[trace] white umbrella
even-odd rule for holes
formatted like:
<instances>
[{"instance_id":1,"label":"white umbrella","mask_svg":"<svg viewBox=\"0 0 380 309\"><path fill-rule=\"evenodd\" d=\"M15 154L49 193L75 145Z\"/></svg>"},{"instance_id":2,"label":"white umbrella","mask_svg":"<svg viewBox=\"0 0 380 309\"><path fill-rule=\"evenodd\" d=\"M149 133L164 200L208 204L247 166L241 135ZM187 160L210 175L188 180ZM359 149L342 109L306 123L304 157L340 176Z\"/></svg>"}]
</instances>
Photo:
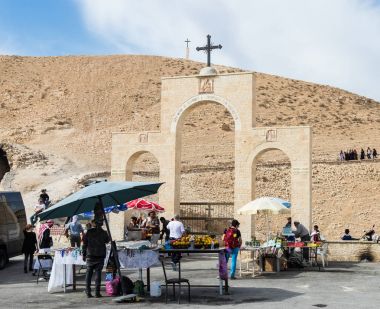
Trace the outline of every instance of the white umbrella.
<instances>
[{"instance_id":1,"label":"white umbrella","mask_svg":"<svg viewBox=\"0 0 380 309\"><path fill-rule=\"evenodd\" d=\"M243 215L249 214L252 215L256 214L259 212L263 212L266 214L267 228L267 238L269 238L269 226L268 213L279 214L283 214L290 213L290 209L284 205L286 205L290 207L290 203L278 198L268 197L262 197L248 203L238 210L238 214Z\"/></svg>"},{"instance_id":2,"label":"white umbrella","mask_svg":"<svg viewBox=\"0 0 380 309\"><path fill-rule=\"evenodd\" d=\"M255 199L255 200L248 203L238 210L238 213L242 215L243 214L256 214L260 211L264 211L273 213L274 214L283 214L290 213L290 209L284 205L290 205L290 203L278 198L270 197L260 197L262 198Z\"/></svg>"}]
</instances>

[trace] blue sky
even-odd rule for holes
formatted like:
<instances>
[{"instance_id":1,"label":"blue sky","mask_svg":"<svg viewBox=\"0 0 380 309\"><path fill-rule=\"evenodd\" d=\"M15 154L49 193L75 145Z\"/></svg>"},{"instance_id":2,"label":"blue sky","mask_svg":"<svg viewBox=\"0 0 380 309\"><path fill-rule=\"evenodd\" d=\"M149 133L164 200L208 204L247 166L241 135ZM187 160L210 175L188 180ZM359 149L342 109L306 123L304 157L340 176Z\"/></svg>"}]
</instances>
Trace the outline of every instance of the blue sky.
<instances>
[{"instance_id":1,"label":"blue sky","mask_svg":"<svg viewBox=\"0 0 380 309\"><path fill-rule=\"evenodd\" d=\"M0 0L0 54L11 54L35 56L122 54L145 54L184 58L185 50L184 40L188 37L191 41L190 59L205 62L205 55L195 51L195 47L205 44L205 36L210 32L214 43L223 44L223 50L214 52L212 60L215 63L339 87L380 101L380 15L380 0L233 0L95 0Z\"/></svg>"},{"instance_id":2,"label":"blue sky","mask_svg":"<svg viewBox=\"0 0 380 309\"><path fill-rule=\"evenodd\" d=\"M81 17L80 11L75 1L69 0L0 0L0 36L5 40L3 49L19 55L40 56L77 54L107 54L116 52L114 48L102 40L98 40L88 32Z\"/></svg>"}]
</instances>

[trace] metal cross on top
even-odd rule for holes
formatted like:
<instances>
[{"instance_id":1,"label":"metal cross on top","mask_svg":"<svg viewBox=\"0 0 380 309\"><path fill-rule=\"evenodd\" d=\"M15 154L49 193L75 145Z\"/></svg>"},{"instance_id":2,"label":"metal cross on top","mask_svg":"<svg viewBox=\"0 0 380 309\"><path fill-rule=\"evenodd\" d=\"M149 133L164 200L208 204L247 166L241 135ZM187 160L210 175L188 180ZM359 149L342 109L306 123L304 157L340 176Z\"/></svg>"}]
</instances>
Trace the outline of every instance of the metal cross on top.
<instances>
[{"instance_id":1,"label":"metal cross on top","mask_svg":"<svg viewBox=\"0 0 380 309\"><path fill-rule=\"evenodd\" d=\"M203 47L197 47L196 50L199 51L204 50L207 54L207 66L210 67L211 65L211 51L214 49L222 49L222 45L217 45L213 46L211 42L211 35L207 35L207 45Z\"/></svg>"}]
</instances>

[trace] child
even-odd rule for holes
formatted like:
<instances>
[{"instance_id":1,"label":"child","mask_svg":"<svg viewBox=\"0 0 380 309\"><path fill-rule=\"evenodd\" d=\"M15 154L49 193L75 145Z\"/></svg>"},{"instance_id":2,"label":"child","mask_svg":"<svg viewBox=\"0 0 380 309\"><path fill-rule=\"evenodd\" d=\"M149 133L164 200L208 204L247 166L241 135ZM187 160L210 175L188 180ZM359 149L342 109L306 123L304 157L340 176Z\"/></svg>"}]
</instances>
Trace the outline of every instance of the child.
<instances>
[{"instance_id":1,"label":"child","mask_svg":"<svg viewBox=\"0 0 380 309\"><path fill-rule=\"evenodd\" d=\"M24 235L24 239L22 248L22 252L24 255L24 273L27 273L27 266L29 265L29 271L33 271L33 255L35 251L36 253L37 247L37 239L36 235L33 231L33 227L34 228L31 224L27 224L24 230L23 231ZM29 259L29 263L28 262Z\"/></svg>"},{"instance_id":2,"label":"child","mask_svg":"<svg viewBox=\"0 0 380 309\"><path fill-rule=\"evenodd\" d=\"M311 234L311 239L313 242L317 242L321 241L321 237L318 225L314 225L314 229Z\"/></svg>"}]
</instances>

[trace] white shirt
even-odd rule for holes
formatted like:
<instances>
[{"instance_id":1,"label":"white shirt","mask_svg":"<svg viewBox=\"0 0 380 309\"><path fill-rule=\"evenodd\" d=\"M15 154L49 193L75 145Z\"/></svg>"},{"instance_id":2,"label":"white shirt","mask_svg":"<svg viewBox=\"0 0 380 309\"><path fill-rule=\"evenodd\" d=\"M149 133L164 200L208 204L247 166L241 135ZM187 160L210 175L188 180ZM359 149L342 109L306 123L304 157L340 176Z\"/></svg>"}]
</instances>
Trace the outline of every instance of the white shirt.
<instances>
[{"instance_id":1,"label":"white shirt","mask_svg":"<svg viewBox=\"0 0 380 309\"><path fill-rule=\"evenodd\" d=\"M178 239L182 237L182 235L185 231L183 223L179 221L170 221L167 226L167 229L169 229L170 233L169 237L172 238Z\"/></svg>"}]
</instances>

